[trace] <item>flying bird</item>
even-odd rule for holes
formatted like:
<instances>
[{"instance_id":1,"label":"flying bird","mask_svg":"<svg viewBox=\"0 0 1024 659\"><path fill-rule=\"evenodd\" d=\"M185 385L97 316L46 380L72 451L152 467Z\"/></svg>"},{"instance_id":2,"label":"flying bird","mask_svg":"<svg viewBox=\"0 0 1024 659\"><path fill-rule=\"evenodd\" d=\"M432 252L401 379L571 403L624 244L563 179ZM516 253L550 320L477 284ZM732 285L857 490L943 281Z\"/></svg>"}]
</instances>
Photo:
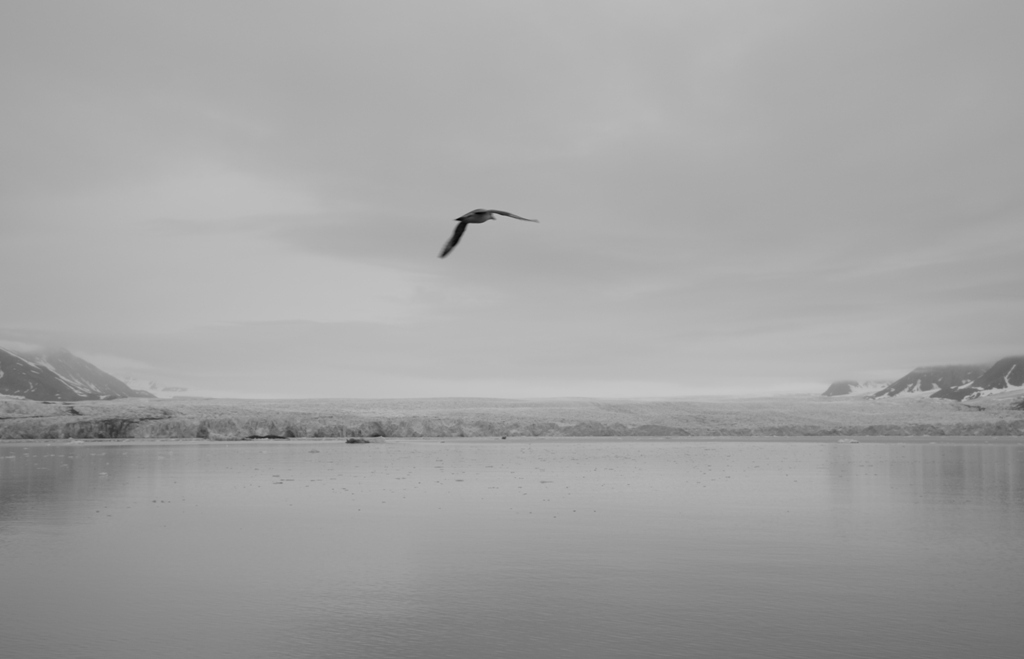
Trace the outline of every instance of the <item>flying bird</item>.
<instances>
[{"instance_id":1,"label":"flying bird","mask_svg":"<svg viewBox=\"0 0 1024 659\"><path fill-rule=\"evenodd\" d=\"M537 220L526 218L504 211L492 209L477 209L467 213L461 217L454 219L459 223L450 239L444 247L439 257L443 258L449 254L457 244L465 231L468 224L472 223L477 224L496 219L493 215L497 214L521 220L533 222L540 222Z\"/></svg>"}]
</instances>

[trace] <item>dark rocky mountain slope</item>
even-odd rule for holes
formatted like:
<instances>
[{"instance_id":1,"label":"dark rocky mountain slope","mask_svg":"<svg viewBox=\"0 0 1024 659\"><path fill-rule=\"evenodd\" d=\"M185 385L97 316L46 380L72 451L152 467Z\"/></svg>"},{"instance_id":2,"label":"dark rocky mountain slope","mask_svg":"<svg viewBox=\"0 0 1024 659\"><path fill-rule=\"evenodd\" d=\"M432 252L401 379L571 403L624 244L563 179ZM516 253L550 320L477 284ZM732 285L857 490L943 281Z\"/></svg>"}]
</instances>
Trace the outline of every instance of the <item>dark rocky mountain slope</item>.
<instances>
[{"instance_id":1,"label":"dark rocky mountain slope","mask_svg":"<svg viewBox=\"0 0 1024 659\"><path fill-rule=\"evenodd\" d=\"M107 399L133 397L151 397L149 393L137 391L94 365L62 348L52 349L15 350L10 348L0 348L0 395L39 401L71 401Z\"/></svg>"},{"instance_id":2,"label":"dark rocky mountain slope","mask_svg":"<svg viewBox=\"0 0 1024 659\"><path fill-rule=\"evenodd\" d=\"M970 383L985 373L990 365L953 365L916 368L909 373L873 395L872 398L890 397L909 394L933 392L937 393L946 390L952 390Z\"/></svg>"},{"instance_id":3,"label":"dark rocky mountain slope","mask_svg":"<svg viewBox=\"0 0 1024 659\"><path fill-rule=\"evenodd\" d=\"M1014 356L1001 359L972 381L953 388L943 390L934 394L934 397L961 400L976 398L982 395L1019 388L1024 388L1024 356Z\"/></svg>"}]
</instances>

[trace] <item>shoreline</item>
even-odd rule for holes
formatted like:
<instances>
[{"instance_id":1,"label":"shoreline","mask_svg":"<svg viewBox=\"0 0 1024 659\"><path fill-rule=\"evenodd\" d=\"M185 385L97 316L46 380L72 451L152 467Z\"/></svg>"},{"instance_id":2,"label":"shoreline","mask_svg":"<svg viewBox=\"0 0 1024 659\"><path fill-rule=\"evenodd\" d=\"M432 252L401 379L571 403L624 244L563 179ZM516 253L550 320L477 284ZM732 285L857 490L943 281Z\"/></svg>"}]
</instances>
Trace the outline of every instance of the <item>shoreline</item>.
<instances>
[{"instance_id":1,"label":"shoreline","mask_svg":"<svg viewBox=\"0 0 1024 659\"><path fill-rule=\"evenodd\" d=\"M790 436L597 436L590 437L576 436L524 437L406 437L372 438L361 445L384 444L456 444L479 445L486 444L627 443L807 443L830 444L937 444L960 445L1024 445L1024 436L1003 435L921 436L880 435L875 436L796 435ZM316 438L296 437L279 439L233 440L219 440L188 438L123 438L58 439L50 438L1 440L0 447L14 448L44 445L59 446L126 447L169 445L296 445L349 444L347 437Z\"/></svg>"}]
</instances>

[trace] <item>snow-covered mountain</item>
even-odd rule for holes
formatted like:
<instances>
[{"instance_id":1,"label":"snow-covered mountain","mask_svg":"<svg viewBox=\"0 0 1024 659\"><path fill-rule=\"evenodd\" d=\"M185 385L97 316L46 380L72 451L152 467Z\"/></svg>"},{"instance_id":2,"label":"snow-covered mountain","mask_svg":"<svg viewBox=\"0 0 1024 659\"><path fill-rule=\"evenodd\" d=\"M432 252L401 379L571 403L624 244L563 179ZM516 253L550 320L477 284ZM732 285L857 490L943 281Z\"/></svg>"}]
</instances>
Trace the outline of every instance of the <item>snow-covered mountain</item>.
<instances>
[{"instance_id":1,"label":"snow-covered mountain","mask_svg":"<svg viewBox=\"0 0 1024 659\"><path fill-rule=\"evenodd\" d=\"M0 347L0 395L42 401L68 401L136 397L152 397L148 393L135 390L113 376L62 348L57 349Z\"/></svg>"},{"instance_id":2,"label":"snow-covered mountain","mask_svg":"<svg viewBox=\"0 0 1024 659\"><path fill-rule=\"evenodd\" d=\"M976 398L997 393L1020 391L1024 392L1024 356L1015 356L1001 359L972 381L953 388L936 393L935 397L963 400Z\"/></svg>"},{"instance_id":3,"label":"snow-covered mountain","mask_svg":"<svg viewBox=\"0 0 1024 659\"><path fill-rule=\"evenodd\" d=\"M830 397L837 396L866 396L874 394L889 386L889 381L866 381L845 380L833 382L822 395Z\"/></svg>"},{"instance_id":4,"label":"snow-covered mountain","mask_svg":"<svg viewBox=\"0 0 1024 659\"><path fill-rule=\"evenodd\" d=\"M822 395L827 396L847 396L866 395L870 398L900 397L941 398L961 401L998 393L1024 392L1024 356L1002 358L994 364L933 366L916 368L906 375L891 383L867 382L848 380L834 382Z\"/></svg>"},{"instance_id":5,"label":"snow-covered mountain","mask_svg":"<svg viewBox=\"0 0 1024 659\"><path fill-rule=\"evenodd\" d=\"M924 367L916 368L906 375L871 396L873 398L914 395L919 396L933 396L941 391L952 390L970 383L983 374L989 367L988 363L983 365L955 365Z\"/></svg>"}]
</instances>

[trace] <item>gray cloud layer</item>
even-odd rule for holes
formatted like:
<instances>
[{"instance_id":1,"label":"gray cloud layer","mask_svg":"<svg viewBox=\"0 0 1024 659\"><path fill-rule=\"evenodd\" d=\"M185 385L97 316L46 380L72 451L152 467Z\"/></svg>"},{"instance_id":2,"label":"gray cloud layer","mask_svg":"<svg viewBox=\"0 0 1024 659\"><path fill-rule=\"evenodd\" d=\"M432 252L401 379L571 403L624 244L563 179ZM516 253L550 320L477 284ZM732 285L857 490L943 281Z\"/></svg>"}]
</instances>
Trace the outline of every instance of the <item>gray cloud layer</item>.
<instances>
[{"instance_id":1,"label":"gray cloud layer","mask_svg":"<svg viewBox=\"0 0 1024 659\"><path fill-rule=\"evenodd\" d=\"M59 343L142 372L212 390L275 395L671 394L714 389L791 388L929 363L993 359L1022 350L1024 262L1024 135L1019 2L930 2L197 3L4 3L0 8L0 74L5 92L0 133L1 335L16 340ZM542 219L538 226L507 219L471 228L449 259L435 258L459 215L481 205Z\"/></svg>"}]
</instances>

